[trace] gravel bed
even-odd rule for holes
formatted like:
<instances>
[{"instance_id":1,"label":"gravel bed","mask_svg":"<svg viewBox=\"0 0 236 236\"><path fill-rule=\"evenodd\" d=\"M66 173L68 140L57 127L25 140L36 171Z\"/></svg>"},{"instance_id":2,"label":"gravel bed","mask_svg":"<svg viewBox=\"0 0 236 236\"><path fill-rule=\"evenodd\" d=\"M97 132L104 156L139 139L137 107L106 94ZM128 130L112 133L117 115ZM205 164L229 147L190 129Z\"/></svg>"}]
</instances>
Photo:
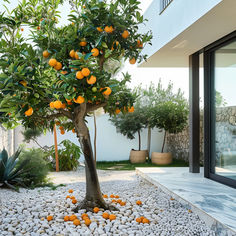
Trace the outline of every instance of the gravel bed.
<instances>
[{"instance_id":1,"label":"gravel bed","mask_svg":"<svg viewBox=\"0 0 236 236\"><path fill-rule=\"evenodd\" d=\"M159 188L135 176L132 171L131 178L127 179L122 178L113 180L101 181L101 188L103 193L109 196L112 194L119 195L121 200L126 202L125 206L115 205L121 210L118 212L112 212L117 218L112 221L102 218L102 211L95 213L87 212L92 222L88 228L81 217L83 210L76 214L81 221L81 225L77 226L73 225L73 222L64 222L64 216L73 214L72 209L74 206L70 199L66 199L69 188L74 190L73 194L79 202L82 200L85 194L85 182L83 181L68 184L55 190L48 188L39 188L32 190L20 189L20 193L5 189L0 189L0 235L29 235L33 236L40 235L66 235L70 236L83 235L98 235L107 236L130 235L177 236L212 236L216 234L207 227L204 222L200 220L196 214L185 208L177 201L165 193ZM143 216L150 220L150 224L144 224L136 222L136 218ZM53 220L48 222L46 219L48 215L53 215ZM136 205L136 200L141 200L143 205ZM111 203L111 197L105 200Z\"/></svg>"}]
</instances>

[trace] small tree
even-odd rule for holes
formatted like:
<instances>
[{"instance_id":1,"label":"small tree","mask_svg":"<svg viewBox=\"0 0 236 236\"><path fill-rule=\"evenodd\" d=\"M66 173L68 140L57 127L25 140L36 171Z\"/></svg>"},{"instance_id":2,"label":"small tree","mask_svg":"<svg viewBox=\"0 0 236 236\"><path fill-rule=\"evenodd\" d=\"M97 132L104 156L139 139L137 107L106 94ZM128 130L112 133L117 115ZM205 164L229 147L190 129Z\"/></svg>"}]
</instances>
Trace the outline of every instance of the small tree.
<instances>
[{"instance_id":1,"label":"small tree","mask_svg":"<svg viewBox=\"0 0 236 236\"><path fill-rule=\"evenodd\" d=\"M118 132L125 136L129 139L135 139L135 134L138 133L138 138L139 142L138 149L140 152L141 148L141 133L142 129L147 127L147 121L145 113L145 110L140 108L141 109L135 109L135 111L131 113L125 114L120 114L114 117L110 118L110 120L114 125L116 127L117 131Z\"/></svg>"},{"instance_id":2,"label":"small tree","mask_svg":"<svg viewBox=\"0 0 236 236\"><path fill-rule=\"evenodd\" d=\"M167 132L172 133L176 133L180 132L184 129L187 124L188 116L188 109L187 104L185 100L180 100L174 99L176 100L165 101L159 104L155 107L152 110L150 119L152 127L156 127L162 130L164 130L164 136L162 148L161 152L163 153L166 139L166 134Z\"/></svg>"},{"instance_id":3,"label":"small tree","mask_svg":"<svg viewBox=\"0 0 236 236\"><path fill-rule=\"evenodd\" d=\"M111 115L118 111L126 112L125 107L133 107L134 98L126 84L130 79L129 74L123 74L123 79L116 80L105 66L112 61L130 60L131 65L146 58L141 52L145 44L149 43L152 37L150 33L142 34L138 33L138 26L145 21L139 11L139 1L129 0L110 1L90 0L69 0L72 10L69 15L69 25L58 26L59 13L58 8L64 0L23 0L15 9L0 14L0 67L0 90L0 112L5 113L0 119L8 129L19 122L26 128L53 129L56 119L61 121L61 135L70 130L75 132L78 138L85 157L86 183L86 197L75 210L84 209L91 210L96 206L106 209L111 207L105 203L101 193L94 161L89 131L86 122L86 117L94 111L101 107ZM31 34L28 38L23 38L21 33L25 27L29 27Z\"/></svg>"},{"instance_id":4,"label":"small tree","mask_svg":"<svg viewBox=\"0 0 236 236\"><path fill-rule=\"evenodd\" d=\"M144 88L141 85L136 88L135 89L135 93L137 94L137 98L135 104L135 108L139 108L144 109L145 113L144 114L146 117L148 131L148 135L147 146L148 152L150 152L151 140L151 129L156 126L154 124L153 126L153 122L151 119L153 111L153 110L157 112L158 112L158 109L159 105L165 102L170 101L179 101L186 102L186 100L184 97L184 93L179 89L176 94L173 90L173 83L169 82L166 88L164 88L161 82L160 78L159 81L157 85L151 82L151 83L148 87Z\"/></svg>"}]
</instances>

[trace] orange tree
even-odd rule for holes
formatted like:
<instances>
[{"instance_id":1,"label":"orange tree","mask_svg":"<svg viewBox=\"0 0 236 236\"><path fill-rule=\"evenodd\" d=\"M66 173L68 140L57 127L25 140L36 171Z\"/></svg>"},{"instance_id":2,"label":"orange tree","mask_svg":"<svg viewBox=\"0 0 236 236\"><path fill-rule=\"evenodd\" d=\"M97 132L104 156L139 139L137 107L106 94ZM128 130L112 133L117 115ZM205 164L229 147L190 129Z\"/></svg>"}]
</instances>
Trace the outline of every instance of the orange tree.
<instances>
[{"instance_id":1,"label":"orange tree","mask_svg":"<svg viewBox=\"0 0 236 236\"><path fill-rule=\"evenodd\" d=\"M23 0L13 11L8 10L0 14L0 90L0 109L1 115L0 122L9 128L19 123L27 128L52 130L55 123L60 124L61 133L71 130L77 134L85 159L86 179L86 197L74 210L84 208L88 210L96 206L108 209L112 207L105 203L100 190L88 129L86 123L86 117L95 110L102 107L104 111L112 115L121 112L133 112L134 97L126 84L130 79L130 74L123 74L123 78L115 79L114 74L119 67L112 70L107 69L117 62L128 59L131 64L146 58L141 52L145 44L150 43L151 37L151 32L140 34L137 27L145 21L139 11L139 2L135 0L121 0L109 3L97 0L69 0L71 11L68 15L68 25L59 24L60 14L57 7L65 3L61 0ZM24 30L31 32L25 37L21 36Z\"/></svg>"}]
</instances>

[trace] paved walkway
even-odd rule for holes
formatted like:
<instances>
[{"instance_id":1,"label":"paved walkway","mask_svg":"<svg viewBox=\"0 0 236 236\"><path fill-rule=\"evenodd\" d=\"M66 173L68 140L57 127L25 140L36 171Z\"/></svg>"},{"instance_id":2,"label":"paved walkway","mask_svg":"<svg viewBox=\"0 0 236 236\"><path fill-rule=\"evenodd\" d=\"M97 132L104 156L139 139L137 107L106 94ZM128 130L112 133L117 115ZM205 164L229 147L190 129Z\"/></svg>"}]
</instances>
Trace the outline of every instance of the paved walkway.
<instances>
[{"instance_id":1,"label":"paved walkway","mask_svg":"<svg viewBox=\"0 0 236 236\"><path fill-rule=\"evenodd\" d=\"M83 167L79 167L77 171L66 171L54 172L50 172L48 176L53 183L56 184L66 184L80 182L84 182L85 180L85 170ZM99 181L102 182L120 180L133 180L136 175L135 171L119 171L97 170L98 172Z\"/></svg>"},{"instance_id":2,"label":"paved walkway","mask_svg":"<svg viewBox=\"0 0 236 236\"><path fill-rule=\"evenodd\" d=\"M210 227L218 233L217 235L236 235L236 189L224 185L203 177L203 168L201 168L201 174L189 173L189 167L164 167L162 168L136 168L136 173L154 184L162 188L166 192L170 194L175 194L175 198L183 204L187 206L197 213L206 223ZM233 230L228 232L228 228ZM235 231L235 234L230 232Z\"/></svg>"}]
</instances>

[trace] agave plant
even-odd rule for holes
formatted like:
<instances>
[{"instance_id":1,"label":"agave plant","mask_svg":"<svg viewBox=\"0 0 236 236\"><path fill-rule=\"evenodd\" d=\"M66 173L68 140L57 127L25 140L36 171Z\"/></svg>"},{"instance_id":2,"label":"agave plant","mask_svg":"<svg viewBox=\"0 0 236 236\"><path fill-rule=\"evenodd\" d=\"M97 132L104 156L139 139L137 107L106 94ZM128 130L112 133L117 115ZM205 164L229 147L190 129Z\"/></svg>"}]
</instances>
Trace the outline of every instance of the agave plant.
<instances>
[{"instance_id":1,"label":"agave plant","mask_svg":"<svg viewBox=\"0 0 236 236\"><path fill-rule=\"evenodd\" d=\"M27 165L28 160L23 161L17 168L16 165L19 156L21 152L21 149L19 149L10 157L8 157L8 154L6 150L4 148L3 150L0 154L0 186L7 186L15 190L17 190L17 188L13 185L21 185L25 187L24 183L23 182L22 175L28 170L24 170L23 167L26 163Z\"/></svg>"}]
</instances>

